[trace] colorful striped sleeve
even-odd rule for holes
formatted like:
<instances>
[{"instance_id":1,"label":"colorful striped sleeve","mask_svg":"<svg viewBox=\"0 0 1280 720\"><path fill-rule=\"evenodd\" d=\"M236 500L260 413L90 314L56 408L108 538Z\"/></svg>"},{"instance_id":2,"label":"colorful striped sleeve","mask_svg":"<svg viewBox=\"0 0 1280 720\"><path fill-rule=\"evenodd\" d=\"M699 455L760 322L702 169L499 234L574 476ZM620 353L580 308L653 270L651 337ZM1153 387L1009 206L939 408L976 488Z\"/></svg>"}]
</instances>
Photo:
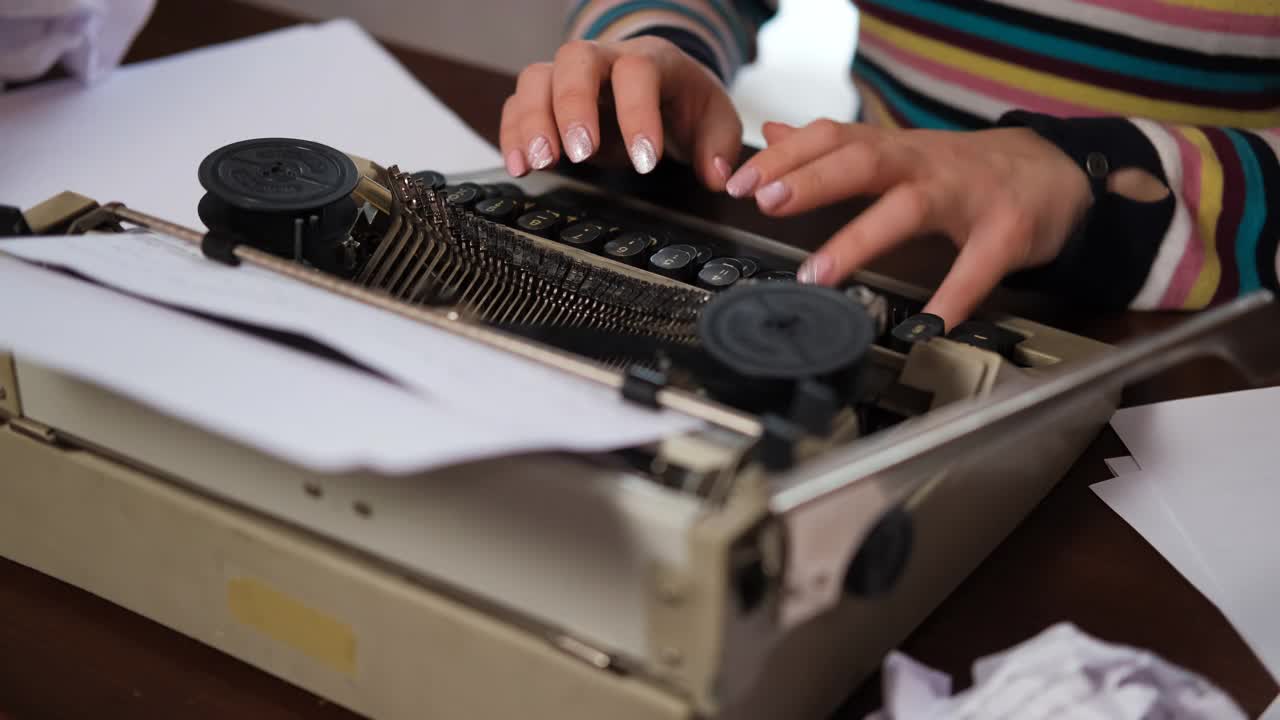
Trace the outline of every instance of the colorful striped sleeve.
<instances>
[{"instance_id":1,"label":"colorful striped sleeve","mask_svg":"<svg viewBox=\"0 0 1280 720\"><path fill-rule=\"evenodd\" d=\"M567 38L609 41L648 35L664 37L711 68L726 83L731 82L740 66L755 60L756 35L760 26L775 13L776 0L573 0L567 22Z\"/></svg>"},{"instance_id":2,"label":"colorful striped sleeve","mask_svg":"<svg viewBox=\"0 0 1280 720\"><path fill-rule=\"evenodd\" d=\"M1002 118L1001 125L1029 125L1054 142L1084 168L1091 153L1106 158L1109 169L1135 167L1148 171L1168 186L1172 193L1161 202L1141 202L1107 192L1105 176L1094 179L1095 206L1081 231L1071 238L1057 259L1046 266L1015 274L1006 281L1010 286L1042 290L1112 309L1159 310L1197 310L1264 288L1280 293L1280 202L1280 131L1169 124L1138 118L1060 118L1015 111Z\"/></svg>"},{"instance_id":3,"label":"colorful striped sleeve","mask_svg":"<svg viewBox=\"0 0 1280 720\"><path fill-rule=\"evenodd\" d=\"M1233 128L1167 124L1138 119L1132 121L1157 151L1166 180L1178 200L1141 287L1129 305L1136 309L1199 309L1263 288L1280 292L1280 255L1276 254L1280 236L1280 129L1249 130Z\"/></svg>"}]
</instances>

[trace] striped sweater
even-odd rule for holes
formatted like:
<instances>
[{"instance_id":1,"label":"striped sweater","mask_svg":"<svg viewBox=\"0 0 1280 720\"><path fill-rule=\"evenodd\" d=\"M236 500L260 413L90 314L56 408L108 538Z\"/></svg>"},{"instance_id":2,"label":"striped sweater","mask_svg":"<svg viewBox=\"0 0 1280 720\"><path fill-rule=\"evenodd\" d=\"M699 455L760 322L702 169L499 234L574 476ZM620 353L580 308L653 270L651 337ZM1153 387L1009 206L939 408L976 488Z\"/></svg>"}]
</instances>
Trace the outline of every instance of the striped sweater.
<instances>
[{"instance_id":1,"label":"striped sweater","mask_svg":"<svg viewBox=\"0 0 1280 720\"><path fill-rule=\"evenodd\" d=\"M1011 277L1106 305L1139 309L1198 309L1262 287L1277 290L1280 268L1280 0L858 0L860 35L851 71L861 99L861 121L890 127L968 130L990 127L1014 109L1069 119L1066 125L1083 138L1164 180L1173 192L1163 203L1141 203L1116 197L1098 198L1089 231L1074 239L1052 265ZM756 31L775 13L776 0L575 0L568 24L570 36L605 41L652 33L668 37L730 82L737 68L754 59Z\"/></svg>"}]
</instances>

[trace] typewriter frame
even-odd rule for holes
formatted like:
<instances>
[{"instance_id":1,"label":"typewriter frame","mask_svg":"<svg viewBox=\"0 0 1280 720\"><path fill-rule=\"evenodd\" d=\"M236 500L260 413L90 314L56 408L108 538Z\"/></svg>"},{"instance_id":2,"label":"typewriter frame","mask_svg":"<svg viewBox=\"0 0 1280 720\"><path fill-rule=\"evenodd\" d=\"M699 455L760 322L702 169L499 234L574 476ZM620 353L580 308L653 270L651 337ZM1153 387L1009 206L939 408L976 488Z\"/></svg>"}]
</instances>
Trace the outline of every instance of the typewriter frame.
<instances>
[{"instance_id":1,"label":"typewriter frame","mask_svg":"<svg viewBox=\"0 0 1280 720\"><path fill-rule=\"evenodd\" d=\"M13 458L0 489L0 553L122 605L363 714L380 717L524 715L556 717L810 717L829 711L999 543L1069 468L1113 411L1123 384L1199 353L1220 354L1250 372L1277 367L1276 350L1249 329L1280 327L1277 309L1265 292L1190 319L1171 330L1115 349L1016 317L996 320L1031 337L1030 350L1060 364L1017 373L993 353L945 340L929 341L920 370L947 376L962 398L771 478L743 482L717 504L667 491L589 457L550 456L499 459L409 478L380 478L364 473L321 478L24 359L0 355L0 457ZM855 550L885 511L908 507L917 530L911 564L891 592L881 598L850 597L840 582ZM799 261L803 252L753 235L682 216L681 221ZM60 211L43 206L32 226L91 211L93 205L68 195ZM466 525L488 527L492 551L478 561L466 543ZM864 272L861 282L902 295L924 297L924 291ZM766 591L752 603L743 603L743 575L765 581ZM534 193L542 182L589 187L565 178L537 174L521 183ZM501 177L494 171L458 179L482 181ZM582 564L538 564L549 555Z\"/></svg>"}]
</instances>

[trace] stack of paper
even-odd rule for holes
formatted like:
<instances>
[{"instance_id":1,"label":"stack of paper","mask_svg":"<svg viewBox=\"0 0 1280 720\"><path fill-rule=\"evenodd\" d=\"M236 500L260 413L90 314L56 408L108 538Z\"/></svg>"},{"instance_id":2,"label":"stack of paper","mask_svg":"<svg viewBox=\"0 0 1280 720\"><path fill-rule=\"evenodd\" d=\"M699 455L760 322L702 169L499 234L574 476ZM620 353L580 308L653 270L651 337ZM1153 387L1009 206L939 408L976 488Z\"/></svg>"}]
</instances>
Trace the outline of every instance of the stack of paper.
<instances>
[{"instance_id":1,"label":"stack of paper","mask_svg":"<svg viewBox=\"0 0 1280 720\"><path fill-rule=\"evenodd\" d=\"M1276 433L1280 416L1280 388L1267 388L1121 409L1111 423L1133 456L1107 461L1117 478L1094 485L1095 492L1164 555L1174 567L1223 612L1275 678L1280 679L1280 537L1280 445Z\"/></svg>"}]
</instances>

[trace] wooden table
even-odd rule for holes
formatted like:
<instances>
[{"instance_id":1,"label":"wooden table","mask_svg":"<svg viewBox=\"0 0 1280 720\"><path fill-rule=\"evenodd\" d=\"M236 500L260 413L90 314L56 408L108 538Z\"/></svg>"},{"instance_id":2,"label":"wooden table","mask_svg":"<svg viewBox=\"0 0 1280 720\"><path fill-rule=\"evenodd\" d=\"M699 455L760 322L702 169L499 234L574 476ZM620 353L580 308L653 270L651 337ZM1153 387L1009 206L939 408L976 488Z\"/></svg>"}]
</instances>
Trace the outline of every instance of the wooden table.
<instances>
[{"instance_id":1,"label":"wooden table","mask_svg":"<svg viewBox=\"0 0 1280 720\"><path fill-rule=\"evenodd\" d=\"M991 556L904 644L902 650L965 681L973 659L1018 643L1058 621L1070 621L1102 639L1145 647L1214 681L1256 717L1278 693L1276 684L1216 608L1087 488L1110 476L1102 460L1127 453L1110 429L1097 439L1064 480ZM0 559L0 720L35 718L356 718L352 713L132 613L28 569ZM232 2L212 0L161 0L156 13L133 47L127 61L140 61L289 25L295 20ZM513 78L422 53L391 48L397 57L423 82L485 137L496 141L501 103L513 89ZM768 221L741 203L682 188L672 196L701 214L808 248L813 248L850 217L852 206L834 207L794 221ZM1167 327L1177 315L1126 313L1102 316L1035 298L1000 292L991 305L1111 343ZM1227 365L1208 361L1187 365L1130 388L1124 402L1134 404L1244 388L1244 383ZM873 269L925 286L935 286L954 255L946 243L920 241L876 263ZM873 678L841 710L838 717L857 718L879 706L878 678Z\"/></svg>"}]
</instances>

